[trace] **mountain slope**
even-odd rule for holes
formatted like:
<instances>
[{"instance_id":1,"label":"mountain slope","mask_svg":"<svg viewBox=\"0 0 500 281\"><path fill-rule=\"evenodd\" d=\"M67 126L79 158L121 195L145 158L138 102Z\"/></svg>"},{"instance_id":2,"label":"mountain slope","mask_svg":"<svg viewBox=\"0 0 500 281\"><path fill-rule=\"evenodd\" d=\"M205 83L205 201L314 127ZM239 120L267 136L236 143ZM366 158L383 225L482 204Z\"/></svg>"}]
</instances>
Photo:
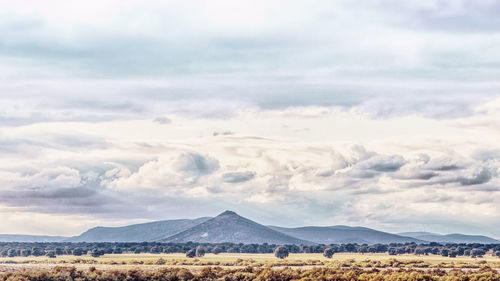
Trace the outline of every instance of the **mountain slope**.
<instances>
[{"instance_id":1,"label":"mountain slope","mask_svg":"<svg viewBox=\"0 0 500 281\"><path fill-rule=\"evenodd\" d=\"M361 244L394 243L399 243L414 242L418 243L423 242L415 238L402 236L375 230L369 228L361 227L338 226L322 227L311 226L309 227L287 228L274 226L270 226L270 228L288 235L296 237L300 239L306 240L321 244L332 244L355 243Z\"/></svg>"},{"instance_id":2,"label":"mountain slope","mask_svg":"<svg viewBox=\"0 0 500 281\"><path fill-rule=\"evenodd\" d=\"M29 243L44 242L60 242L66 239L67 239L67 237L59 236L48 236L32 235L28 235L6 234L0 234L0 242L25 242Z\"/></svg>"},{"instance_id":3,"label":"mountain slope","mask_svg":"<svg viewBox=\"0 0 500 281\"><path fill-rule=\"evenodd\" d=\"M258 243L281 244L315 244L308 241L298 239L274 230L250 220L240 216L232 211L226 211L216 217L182 232L160 241L165 242L175 242L180 243L192 241L192 242L213 243L231 242L234 243Z\"/></svg>"},{"instance_id":4,"label":"mountain slope","mask_svg":"<svg viewBox=\"0 0 500 281\"><path fill-rule=\"evenodd\" d=\"M399 234L405 235L410 237L431 242L446 243L480 243L487 244L496 243L500 243L500 241L486 236L478 235L468 235L456 233L452 234L442 235L433 233L423 232L407 232Z\"/></svg>"},{"instance_id":5,"label":"mountain slope","mask_svg":"<svg viewBox=\"0 0 500 281\"><path fill-rule=\"evenodd\" d=\"M97 227L90 229L78 236L72 237L64 241L67 242L134 242L155 241L175 234L211 219L207 217L200 218L191 220L189 219L169 220L138 224L120 227Z\"/></svg>"}]
</instances>

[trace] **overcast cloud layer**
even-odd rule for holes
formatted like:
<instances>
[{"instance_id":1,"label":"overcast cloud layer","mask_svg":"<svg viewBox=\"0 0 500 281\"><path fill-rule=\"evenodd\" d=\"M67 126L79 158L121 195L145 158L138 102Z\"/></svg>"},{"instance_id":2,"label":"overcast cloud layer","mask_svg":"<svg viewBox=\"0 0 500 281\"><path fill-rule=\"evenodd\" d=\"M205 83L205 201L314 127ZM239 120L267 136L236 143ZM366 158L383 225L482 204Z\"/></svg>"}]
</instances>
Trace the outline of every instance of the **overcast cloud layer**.
<instances>
[{"instance_id":1,"label":"overcast cloud layer","mask_svg":"<svg viewBox=\"0 0 500 281\"><path fill-rule=\"evenodd\" d=\"M500 238L500 81L500 4L492 1L207 1L3 1L0 11L0 233L56 234L73 235L95 225L120 225L151 220L214 215L228 208L267 224L296 225L361 225L389 231L424 231L484 234Z\"/></svg>"}]
</instances>

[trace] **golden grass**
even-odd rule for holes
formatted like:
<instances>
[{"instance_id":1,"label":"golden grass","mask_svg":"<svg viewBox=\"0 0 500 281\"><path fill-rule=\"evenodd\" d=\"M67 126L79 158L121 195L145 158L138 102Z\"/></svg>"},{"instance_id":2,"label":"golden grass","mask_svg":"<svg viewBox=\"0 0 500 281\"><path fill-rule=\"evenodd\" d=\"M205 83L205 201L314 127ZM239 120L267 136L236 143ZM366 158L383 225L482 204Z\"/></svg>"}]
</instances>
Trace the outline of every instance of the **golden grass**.
<instances>
[{"instance_id":1,"label":"golden grass","mask_svg":"<svg viewBox=\"0 0 500 281\"><path fill-rule=\"evenodd\" d=\"M120 264L125 263L127 264L137 262L146 264L155 262L160 258L166 261L179 261L181 260L192 261L196 260L204 263L233 263L241 259L264 263L280 261L272 254L252 254L236 253L206 254L204 257L192 259L186 258L185 254L179 253L173 254L109 254L96 258L89 256L81 256L79 257L68 255L59 256L55 258L41 257L15 257L11 258L5 257L0 257L0 263L6 263L10 262L17 263L73 263L76 261L100 264L116 263ZM405 255L391 256L387 254L368 254L346 253L337 253L330 260L321 254L302 253L292 254L284 260L293 262L306 261L319 261L323 262L334 261L344 261L353 259L357 262L368 260L375 261L383 261L391 259L396 259L400 261L421 261L433 264L456 262L465 262L476 263L481 260L489 262L500 262L499 258L488 255L482 258L460 257L453 258L436 255L423 256L409 255Z\"/></svg>"}]
</instances>

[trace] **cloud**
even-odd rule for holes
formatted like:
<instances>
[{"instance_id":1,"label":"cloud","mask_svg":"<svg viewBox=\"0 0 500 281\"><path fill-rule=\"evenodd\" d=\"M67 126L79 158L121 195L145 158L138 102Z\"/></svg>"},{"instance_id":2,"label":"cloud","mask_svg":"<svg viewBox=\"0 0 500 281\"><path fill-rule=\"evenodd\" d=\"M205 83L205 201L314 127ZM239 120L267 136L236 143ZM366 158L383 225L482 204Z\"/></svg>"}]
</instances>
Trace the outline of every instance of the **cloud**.
<instances>
[{"instance_id":1,"label":"cloud","mask_svg":"<svg viewBox=\"0 0 500 281\"><path fill-rule=\"evenodd\" d=\"M415 114L444 119L470 116L474 107L496 96L500 87L496 79L500 59L493 46L498 46L496 4L449 0L438 4L402 3L391 1L378 1L367 3L348 3L344 1L319 1L313 6L296 1L256 1L253 6L238 7L229 1L210 3L186 4L181 1L145 1L141 5L112 1L110 6L91 1L85 5L78 5L62 14L46 7L59 4L55 0L45 5L35 3L25 6L13 4L4 7L0 23L0 77L0 91L7 94L0 101L0 125L19 125L51 121L101 121L148 118L181 113L205 117L227 118L247 109L275 109L316 106L357 110L382 118ZM280 9L286 3L287 11Z\"/></svg>"},{"instance_id":2,"label":"cloud","mask_svg":"<svg viewBox=\"0 0 500 281\"><path fill-rule=\"evenodd\" d=\"M256 176L256 172L247 171L245 172L232 172L223 174L222 177L223 182L230 183L238 183L245 182L251 180Z\"/></svg>"},{"instance_id":3,"label":"cloud","mask_svg":"<svg viewBox=\"0 0 500 281\"><path fill-rule=\"evenodd\" d=\"M393 172L399 170L406 162L403 157L396 155L391 156L387 156L377 155L359 163L356 168L367 170L372 170L378 172Z\"/></svg>"},{"instance_id":4,"label":"cloud","mask_svg":"<svg viewBox=\"0 0 500 281\"><path fill-rule=\"evenodd\" d=\"M157 189L166 193L173 192L177 192L184 193L187 189L194 188L199 181L219 169L219 163L217 159L194 152L177 152L176 154L162 156L156 160L150 161L143 165L134 173L125 167L121 167L113 170L113 172L109 173L110 179L105 181L107 185L114 189L121 190Z\"/></svg>"},{"instance_id":5,"label":"cloud","mask_svg":"<svg viewBox=\"0 0 500 281\"><path fill-rule=\"evenodd\" d=\"M171 119L170 119L166 117L158 117L154 119L153 122L164 125L165 124L170 124L172 122Z\"/></svg>"},{"instance_id":6,"label":"cloud","mask_svg":"<svg viewBox=\"0 0 500 281\"><path fill-rule=\"evenodd\" d=\"M491 180L492 176L491 172L486 169L482 169L479 173L471 178L460 177L458 180L462 185L477 185L481 184L486 183Z\"/></svg>"},{"instance_id":7,"label":"cloud","mask_svg":"<svg viewBox=\"0 0 500 281\"><path fill-rule=\"evenodd\" d=\"M236 4L232 1L196 2L174 1L110 2L86 1L56 10L61 1L4 2L0 17L0 208L14 208L19 221L31 221L20 215L36 213L54 228L58 220L84 219L88 221L71 227L80 230L92 223L158 219L164 216L179 217L179 213L198 216L230 207L257 212L270 223L323 224L360 224L399 231L408 226L457 231L480 228L499 236L500 229L484 226L498 221L499 169L500 107L498 9L497 3L465 1L373 1L367 2L319 1L312 5L298 1L257 1ZM12 227L12 221L0 225Z\"/></svg>"}]
</instances>

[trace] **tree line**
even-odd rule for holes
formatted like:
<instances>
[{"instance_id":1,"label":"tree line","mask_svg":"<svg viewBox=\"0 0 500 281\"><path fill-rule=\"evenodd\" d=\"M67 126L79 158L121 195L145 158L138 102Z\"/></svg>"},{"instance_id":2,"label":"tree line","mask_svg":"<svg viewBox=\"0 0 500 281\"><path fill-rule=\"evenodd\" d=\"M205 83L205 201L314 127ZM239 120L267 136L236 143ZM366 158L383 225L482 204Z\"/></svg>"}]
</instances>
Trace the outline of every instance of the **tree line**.
<instances>
[{"instance_id":1,"label":"tree line","mask_svg":"<svg viewBox=\"0 0 500 281\"><path fill-rule=\"evenodd\" d=\"M409 254L422 255L441 255L447 257L467 256L476 257L481 257L487 254L500 257L500 244L481 244L477 243L467 244L442 244L433 242L428 244L404 243L380 244L370 245L364 244L360 245L355 243L323 245L281 245L262 243L264 244L222 243L164 243L156 242L124 243L71 243L67 242L55 243L40 243L2 242L0 246L0 256L4 257L31 256L40 256L55 257L61 255L72 255L76 256L89 255L97 257L107 254L136 253L185 253L189 256L201 256L207 253L217 254L222 253L274 253L279 246L285 247L288 253L320 253L330 257L337 253L387 253L391 255Z\"/></svg>"}]
</instances>

